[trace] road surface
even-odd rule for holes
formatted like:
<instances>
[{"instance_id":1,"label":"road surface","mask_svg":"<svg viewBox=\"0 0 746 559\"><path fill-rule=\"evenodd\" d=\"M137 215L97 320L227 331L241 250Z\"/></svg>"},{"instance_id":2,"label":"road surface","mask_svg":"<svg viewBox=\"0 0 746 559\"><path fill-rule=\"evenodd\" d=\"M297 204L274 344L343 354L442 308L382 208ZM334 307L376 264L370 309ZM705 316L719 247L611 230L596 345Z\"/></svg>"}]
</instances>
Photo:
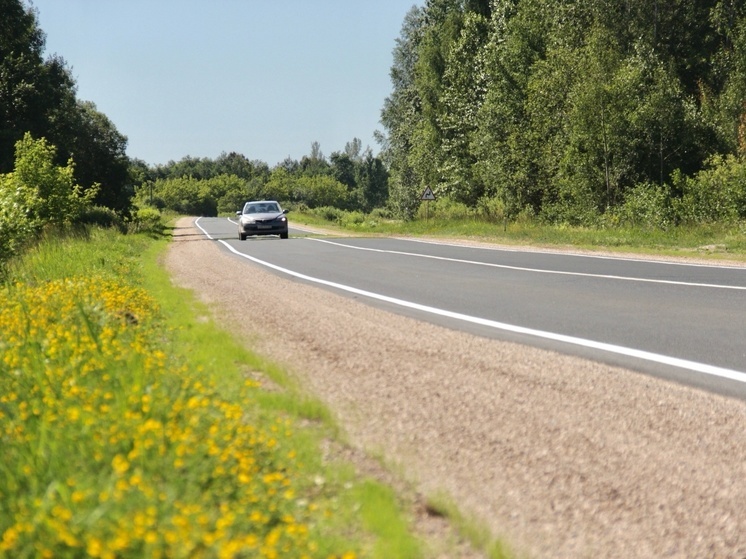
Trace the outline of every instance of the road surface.
<instances>
[{"instance_id":1,"label":"road surface","mask_svg":"<svg viewBox=\"0 0 746 559\"><path fill-rule=\"evenodd\" d=\"M196 223L205 234L255 265L261 265L280 273L336 290L382 308L477 335L533 345L636 370L746 400L746 268L477 246L409 239L368 237L322 238L291 229L291 238L282 242L276 237L251 238L242 242L237 239L235 223L226 218L202 218Z\"/></svg>"}]
</instances>

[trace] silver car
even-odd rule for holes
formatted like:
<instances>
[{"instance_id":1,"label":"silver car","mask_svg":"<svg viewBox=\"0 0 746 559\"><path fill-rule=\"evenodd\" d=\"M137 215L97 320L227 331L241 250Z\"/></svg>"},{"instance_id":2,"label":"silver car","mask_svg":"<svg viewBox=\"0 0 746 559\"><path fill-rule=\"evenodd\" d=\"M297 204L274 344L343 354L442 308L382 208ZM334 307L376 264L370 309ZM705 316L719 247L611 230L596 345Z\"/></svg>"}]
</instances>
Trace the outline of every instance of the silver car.
<instances>
[{"instance_id":1,"label":"silver car","mask_svg":"<svg viewBox=\"0 0 746 559\"><path fill-rule=\"evenodd\" d=\"M247 236L258 235L279 235L281 239L288 239L288 221L286 215L290 210L283 210L278 202L270 200L264 200L262 201L250 201L246 203L241 211L237 211L238 221L238 236L239 240L245 240Z\"/></svg>"}]
</instances>

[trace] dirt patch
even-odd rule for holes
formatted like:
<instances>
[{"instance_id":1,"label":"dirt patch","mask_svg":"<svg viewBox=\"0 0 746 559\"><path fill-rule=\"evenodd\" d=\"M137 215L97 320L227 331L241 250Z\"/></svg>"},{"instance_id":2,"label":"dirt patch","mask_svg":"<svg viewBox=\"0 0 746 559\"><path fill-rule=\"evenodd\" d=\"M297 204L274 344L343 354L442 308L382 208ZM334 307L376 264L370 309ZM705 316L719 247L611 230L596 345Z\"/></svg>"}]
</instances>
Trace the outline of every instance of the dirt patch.
<instances>
[{"instance_id":1,"label":"dirt patch","mask_svg":"<svg viewBox=\"0 0 746 559\"><path fill-rule=\"evenodd\" d=\"M446 492L464 513L476 516L520 553L536 558L746 558L746 404L635 373L545 351L459 333L366 306L354 300L252 267L250 278L234 273L238 258L222 250L216 242L199 239L190 219L181 220L165 263L177 284L194 290L214 311L214 318L233 332L242 323L242 337L257 351L286 366L314 394L328 405L349 436L354 452L364 456L380 456L402 480L423 496Z\"/></svg>"}]
</instances>

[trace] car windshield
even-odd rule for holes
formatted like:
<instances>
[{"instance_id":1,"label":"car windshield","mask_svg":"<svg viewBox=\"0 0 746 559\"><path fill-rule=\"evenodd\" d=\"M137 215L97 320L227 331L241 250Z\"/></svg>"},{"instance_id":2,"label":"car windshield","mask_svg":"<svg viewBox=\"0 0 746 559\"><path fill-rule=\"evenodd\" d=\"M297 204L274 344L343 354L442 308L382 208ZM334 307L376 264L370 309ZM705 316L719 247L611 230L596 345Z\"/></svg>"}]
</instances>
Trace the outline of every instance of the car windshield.
<instances>
[{"instance_id":1,"label":"car windshield","mask_svg":"<svg viewBox=\"0 0 746 559\"><path fill-rule=\"evenodd\" d=\"M278 212L280 211L278 205L275 203L262 203L258 204L253 204L249 205L244 209L244 213L250 214L257 213L267 213Z\"/></svg>"}]
</instances>

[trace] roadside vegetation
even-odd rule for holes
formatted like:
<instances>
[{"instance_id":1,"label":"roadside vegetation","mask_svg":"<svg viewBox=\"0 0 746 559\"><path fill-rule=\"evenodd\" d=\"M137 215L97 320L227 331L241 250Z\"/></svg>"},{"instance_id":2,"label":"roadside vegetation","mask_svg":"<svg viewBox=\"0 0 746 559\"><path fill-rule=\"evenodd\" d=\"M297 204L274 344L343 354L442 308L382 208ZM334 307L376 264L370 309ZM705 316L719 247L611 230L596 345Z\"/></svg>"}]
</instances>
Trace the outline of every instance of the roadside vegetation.
<instances>
[{"instance_id":1,"label":"roadside vegetation","mask_svg":"<svg viewBox=\"0 0 746 559\"><path fill-rule=\"evenodd\" d=\"M726 0L647 1L566 3L555 0L430 0L408 12L393 50L392 93L384 102L378 155L355 138L327 157L313 141L309 155L270 165L234 152L151 165L126 155L127 139L92 102L78 99L72 72L61 56L44 57L44 34L27 0L0 1L0 187L0 558L49 557L427 557L427 550L412 536L398 499L387 487L357 477L350 466L322 462L319 441L342 437L327 411L281 370L236 344L189 295L173 288L156 262L169 237L163 215L231 215L249 198L274 198L293 210L292 221L358 233L466 238L518 245L555 246L746 261L746 7ZM501 548L443 496L432 504L493 557L503 557ZM424 188L431 188L438 200L422 203Z\"/></svg>"},{"instance_id":2,"label":"roadside vegetation","mask_svg":"<svg viewBox=\"0 0 746 559\"><path fill-rule=\"evenodd\" d=\"M672 227L667 229L635 227L631 226L595 227L544 224L533 220L498 221L458 205L431 203L427 210L423 204L416 219L404 220L395 219L387 212L375 211L368 214L341 211L334 208L299 208L290 215L292 222L313 226L345 234L413 236L470 240L520 246L557 248L702 258L714 260L733 260L746 261L746 224L739 222L728 224L718 223Z\"/></svg>"},{"instance_id":3,"label":"roadside vegetation","mask_svg":"<svg viewBox=\"0 0 746 559\"><path fill-rule=\"evenodd\" d=\"M0 470L0 557L251 557L284 558L423 557L424 548L411 534L397 498L376 482L358 477L349 465L321 461L320 440L339 441L340 433L324 407L300 391L283 371L248 351L206 319L207 313L186 293L173 287L157 261L168 240L144 233L124 235L114 229L93 228L42 241L10 264L0 295L0 438L4 452Z\"/></svg>"}]
</instances>

